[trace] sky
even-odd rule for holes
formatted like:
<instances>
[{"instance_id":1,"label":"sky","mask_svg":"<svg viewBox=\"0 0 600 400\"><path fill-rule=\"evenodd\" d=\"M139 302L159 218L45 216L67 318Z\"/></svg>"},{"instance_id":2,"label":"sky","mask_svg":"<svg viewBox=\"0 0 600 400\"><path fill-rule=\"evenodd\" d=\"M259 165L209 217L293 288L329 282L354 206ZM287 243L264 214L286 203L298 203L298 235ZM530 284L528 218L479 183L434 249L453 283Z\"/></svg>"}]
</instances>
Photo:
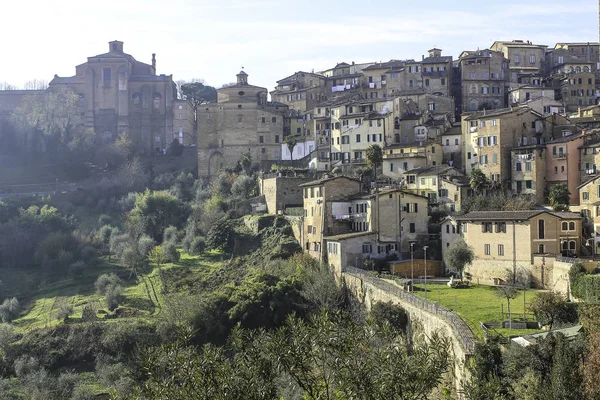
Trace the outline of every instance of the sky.
<instances>
[{"instance_id":1,"label":"sky","mask_svg":"<svg viewBox=\"0 0 600 400\"><path fill-rule=\"evenodd\" d=\"M553 47L556 42L598 42L598 2L589 0L530 2L503 0L494 2L467 0L462 1L352 0L339 1L239 0L216 1L200 0L103 0L99 2L30 0L3 4L0 32L3 56L0 62L0 80L22 88L25 82L34 79L50 81L54 75L71 76L75 74L75 66L85 62L87 57L107 52L109 40L124 41L124 50L139 61L151 63L151 53L156 53L158 74L172 74L174 80L203 79L207 84L217 87L235 81L235 75L243 68L249 75L249 83L273 90L277 81L298 71L322 71L340 62L374 62L395 59L419 59L432 47L443 48L443 54L457 58L461 51L489 48L495 40L521 39Z\"/></svg>"}]
</instances>

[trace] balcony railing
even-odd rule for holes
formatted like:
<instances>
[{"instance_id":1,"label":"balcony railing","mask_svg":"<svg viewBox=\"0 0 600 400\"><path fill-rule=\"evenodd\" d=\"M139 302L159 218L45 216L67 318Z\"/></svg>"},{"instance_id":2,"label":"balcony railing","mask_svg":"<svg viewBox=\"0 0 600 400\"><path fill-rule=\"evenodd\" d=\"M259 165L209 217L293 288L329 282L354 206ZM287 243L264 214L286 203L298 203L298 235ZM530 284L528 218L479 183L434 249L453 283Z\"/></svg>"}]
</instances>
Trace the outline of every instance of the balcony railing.
<instances>
[{"instance_id":1,"label":"balcony railing","mask_svg":"<svg viewBox=\"0 0 600 400\"><path fill-rule=\"evenodd\" d=\"M426 157L426 153L424 151L422 152L414 152L402 153L388 154L384 154L383 157L385 159L394 159L411 158L422 157Z\"/></svg>"},{"instance_id":2,"label":"balcony railing","mask_svg":"<svg viewBox=\"0 0 600 400\"><path fill-rule=\"evenodd\" d=\"M559 154L554 154L552 155L553 159L563 159L567 157L567 153L557 153Z\"/></svg>"},{"instance_id":3,"label":"balcony railing","mask_svg":"<svg viewBox=\"0 0 600 400\"><path fill-rule=\"evenodd\" d=\"M359 218L366 217L366 213L356 213L352 214L345 214L333 215L334 220L353 220Z\"/></svg>"}]
</instances>

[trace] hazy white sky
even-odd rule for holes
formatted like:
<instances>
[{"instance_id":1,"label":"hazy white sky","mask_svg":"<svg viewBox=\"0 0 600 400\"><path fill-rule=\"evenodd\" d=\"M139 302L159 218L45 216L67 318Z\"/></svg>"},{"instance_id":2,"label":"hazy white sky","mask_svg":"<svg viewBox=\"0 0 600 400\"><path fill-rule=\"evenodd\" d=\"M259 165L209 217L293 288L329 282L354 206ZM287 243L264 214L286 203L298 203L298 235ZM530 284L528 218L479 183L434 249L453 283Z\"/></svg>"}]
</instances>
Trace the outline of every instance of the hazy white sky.
<instances>
[{"instance_id":1,"label":"hazy white sky","mask_svg":"<svg viewBox=\"0 0 600 400\"><path fill-rule=\"evenodd\" d=\"M157 73L172 74L175 80L201 78L214 87L233 81L243 65L252 84L273 89L276 81L299 70L317 71L329 68L341 61L351 62L386 61L390 59L418 58L433 46L443 49L445 54L457 57L460 51L487 48L496 40L522 39L551 46L562 41L598 41L598 2L590 0L559 1L555 0L533 1L502 0L494 2L470 0L452 2L432 0L425 2L398 0L355 1L307 0L302 1L242 0L215 1L199 0L104 0L99 2L31 0L3 4L0 31L3 58L0 63L0 81L23 87L25 81L35 79L51 80L54 75L74 76L75 66L86 61L86 57L107 52L109 40L125 41L124 50L139 60L150 64L152 52L157 54Z\"/></svg>"}]
</instances>

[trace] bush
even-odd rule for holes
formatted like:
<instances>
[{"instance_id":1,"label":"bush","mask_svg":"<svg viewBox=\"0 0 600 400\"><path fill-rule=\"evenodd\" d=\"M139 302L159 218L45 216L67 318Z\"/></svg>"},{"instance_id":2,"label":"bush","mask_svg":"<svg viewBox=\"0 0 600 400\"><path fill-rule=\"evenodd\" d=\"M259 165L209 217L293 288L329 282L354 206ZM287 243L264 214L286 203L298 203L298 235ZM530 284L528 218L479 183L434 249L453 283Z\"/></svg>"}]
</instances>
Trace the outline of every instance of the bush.
<instances>
[{"instance_id":1,"label":"bush","mask_svg":"<svg viewBox=\"0 0 600 400\"><path fill-rule=\"evenodd\" d=\"M174 242L167 242L162 245L162 247L166 256L166 260L173 263L178 262L180 258L180 255L178 251Z\"/></svg>"},{"instance_id":2,"label":"bush","mask_svg":"<svg viewBox=\"0 0 600 400\"><path fill-rule=\"evenodd\" d=\"M120 303L124 302L123 287L119 285L109 285L106 289L105 298L107 307L111 312L118 307Z\"/></svg>"},{"instance_id":3,"label":"bush","mask_svg":"<svg viewBox=\"0 0 600 400\"><path fill-rule=\"evenodd\" d=\"M90 245L84 246L80 253L80 256L83 261L89 265L95 265L97 261L98 255L96 248Z\"/></svg>"},{"instance_id":4,"label":"bush","mask_svg":"<svg viewBox=\"0 0 600 400\"><path fill-rule=\"evenodd\" d=\"M206 247L206 243L203 237L195 237L190 244L188 252L193 255L197 255L201 254L205 251Z\"/></svg>"},{"instance_id":5,"label":"bush","mask_svg":"<svg viewBox=\"0 0 600 400\"><path fill-rule=\"evenodd\" d=\"M98 222L100 226L110 225L112 221L112 219L109 215L103 214L101 214L98 219Z\"/></svg>"},{"instance_id":6,"label":"bush","mask_svg":"<svg viewBox=\"0 0 600 400\"><path fill-rule=\"evenodd\" d=\"M81 260L71 264L69 267L69 274L74 277L78 278L82 276L83 276L85 270L85 266L84 262Z\"/></svg>"},{"instance_id":7,"label":"bush","mask_svg":"<svg viewBox=\"0 0 600 400\"><path fill-rule=\"evenodd\" d=\"M99 295L105 295L107 291L109 286L119 286L123 284L123 282L115 273L106 274L100 275L97 279L95 283L95 287L96 291Z\"/></svg>"},{"instance_id":8,"label":"bush","mask_svg":"<svg viewBox=\"0 0 600 400\"><path fill-rule=\"evenodd\" d=\"M163 238L163 242L171 242L176 243L178 240L178 232L177 228L173 226L168 226L164 231Z\"/></svg>"},{"instance_id":9,"label":"bush","mask_svg":"<svg viewBox=\"0 0 600 400\"><path fill-rule=\"evenodd\" d=\"M57 313L57 319L66 321L71 314L73 314L73 306L69 304L62 304L59 308L58 312Z\"/></svg>"},{"instance_id":10,"label":"bush","mask_svg":"<svg viewBox=\"0 0 600 400\"><path fill-rule=\"evenodd\" d=\"M408 324L408 316L405 310L400 306L391 302L376 302L371 309L371 314L375 322L380 326L383 326L386 322L397 331L404 332Z\"/></svg>"},{"instance_id":11,"label":"bush","mask_svg":"<svg viewBox=\"0 0 600 400\"><path fill-rule=\"evenodd\" d=\"M183 145L179 143L178 139L173 139L168 148L166 154L170 156L180 156L182 155L184 150L184 146Z\"/></svg>"},{"instance_id":12,"label":"bush","mask_svg":"<svg viewBox=\"0 0 600 400\"><path fill-rule=\"evenodd\" d=\"M234 196L239 198L246 199L252 197L257 191L257 180L250 176L244 175L239 175L235 180L232 186L231 191Z\"/></svg>"},{"instance_id":13,"label":"bush","mask_svg":"<svg viewBox=\"0 0 600 400\"><path fill-rule=\"evenodd\" d=\"M155 244L154 240L150 237L146 235L142 235L138 240L138 251L142 256L146 257L154 246Z\"/></svg>"},{"instance_id":14,"label":"bush","mask_svg":"<svg viewBox=\"0 0 600 400\"><path fill-rule=\"evenodd\" d=\"M19 316L20 310L20 306L18 300L14 297L10 299L5 299L0 308L0 317L4 323L10 323Z\"/></svg>"},{"instance_id":15,"label":"bush","mask_svg":"<svg viewBox=\"0 0 600 400\"><path fill-rule=\"evenodd\" d=\"M23 355L15 360L14 364L14 368L16 376L20 378L37 371L40 369L40 365L38 359L34 357L30 356Z\"/></svg>"}]
</instances>

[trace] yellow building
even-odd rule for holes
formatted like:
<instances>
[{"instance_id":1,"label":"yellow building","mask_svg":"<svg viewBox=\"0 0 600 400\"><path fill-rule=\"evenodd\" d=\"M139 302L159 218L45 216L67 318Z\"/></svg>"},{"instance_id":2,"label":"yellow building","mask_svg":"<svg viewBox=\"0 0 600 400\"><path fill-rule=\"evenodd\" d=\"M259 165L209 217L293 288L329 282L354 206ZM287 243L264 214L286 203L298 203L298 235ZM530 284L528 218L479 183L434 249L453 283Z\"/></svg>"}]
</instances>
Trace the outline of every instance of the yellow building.
<instances>
[{"instance_id":1,"label":"yellow building","mask_svg":"<svg viewBox=\"0 0 600 400\"><path fill-rule=\"evenodd\" d=\"M406 190L411 192L428 198L430 203L438 203L438 198L442 184L441 179L443 177L447 179L452 176L463 177L464 175L454 168L446 165L440 165L438 166L430 166L413 169L406 172L405 177L404 186Z\"/></svg>"},{"instance_id":2,"label":"yellow building","mask_svg":"<svg viewBox=\"0 0 600 400\"><path fill-rule=\"evenodd\" d=\"M466 243L472 247L475 257L473 264L468 269L474 279L481 283L492 283L497 279L504 279L507 270L514 271L519 268L531 269L534 255L552 255L575 256L579 254L582 245L581 230L581 217L578 213L566 212L551 212L543 210L527 210L523 211L482 211L472 212L454 218L461 224L462 234Z\"/></svg>"},{"instance_id":3,"label":"yellow building","mask_svg":"<svg viewBox=\"0 0 600 400\"><path fill-rule=\"evenodd\" d=\"M418 168L441 166L443 157L442 147L439 142L431 141L426 142L420 145L416 144L409 145L395 144L387 146L384 150L383 159L383 174L388 177L394 179L401 179L406 177L407 171L414 170Z\"/></svg>"}]
</instances>

